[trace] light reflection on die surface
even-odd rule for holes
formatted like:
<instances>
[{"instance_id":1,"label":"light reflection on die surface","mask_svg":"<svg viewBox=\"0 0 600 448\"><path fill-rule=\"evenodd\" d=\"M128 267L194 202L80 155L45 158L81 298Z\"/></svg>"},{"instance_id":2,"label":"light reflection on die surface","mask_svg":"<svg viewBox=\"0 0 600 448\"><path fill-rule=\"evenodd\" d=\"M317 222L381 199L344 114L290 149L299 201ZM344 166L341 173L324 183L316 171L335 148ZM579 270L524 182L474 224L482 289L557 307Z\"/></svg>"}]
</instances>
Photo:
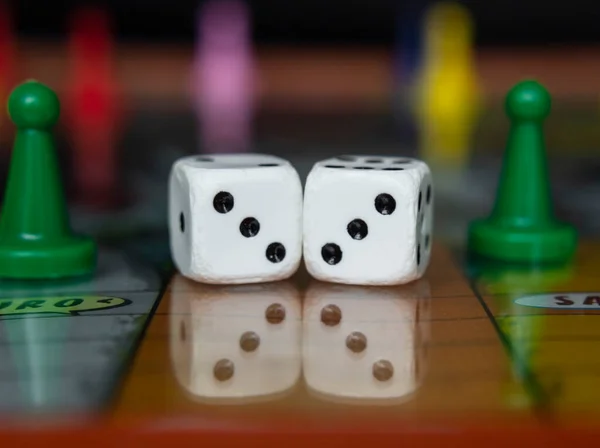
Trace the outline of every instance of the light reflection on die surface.
<instances>
[{"instance_id":1,"label":"light reflection on die surface","mask_svg":"<svg viewBox=\"0 0 600 448\"><path fill-rule=\"evenodd\" d=\"M328 284L316 281L312 282L307 291L303 306L303 369L306 386L310 393L321 399L343 403L368 404L395 404L407 400L418 388L422 381L425 368L426 343L429 338L429 312L430 290L427 280L420 280L411 284L394 287L365 287Z\"/></svg>"},{"instance_id":2,"label":"light reflection on die surface","mask_svg":"<svg viewBox=\"0 0 600 448\"><path fill-rule=\"evenodd\" d=\"M200 401L237 404L278 398L297 384L301 375L301 305L300 294L293 284L288 282L248 285L220 286L199 284L178 275L171 284L171 319L170 323L171 359L176 378L191 396Z\"/></svg>"}]
</instances>

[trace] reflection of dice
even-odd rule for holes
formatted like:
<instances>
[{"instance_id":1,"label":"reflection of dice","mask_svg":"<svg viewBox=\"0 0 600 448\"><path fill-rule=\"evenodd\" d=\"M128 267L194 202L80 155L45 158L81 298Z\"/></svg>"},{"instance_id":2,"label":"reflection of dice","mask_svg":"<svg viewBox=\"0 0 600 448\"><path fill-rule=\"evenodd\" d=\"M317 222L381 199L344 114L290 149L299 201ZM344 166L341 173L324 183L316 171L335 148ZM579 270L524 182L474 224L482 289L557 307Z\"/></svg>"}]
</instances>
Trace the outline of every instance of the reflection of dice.
<instances>
[{"instance_id":1,"label":"reflection of dice","mask_svg":"<svg viewBox=\"0 0 600 448\"><path fill-rule=\"evenodd\" d=\"M430 258L433 218L433 190L430 170L424 162L414 159L391 157L341 156L316 163L309 174L306 183L304 202L304 257L308 271L319 280L348 284L371 285L390 285L405 284L421 277L427 268Z\"/></svg>"},{"instance_id":2,"label":"reflection of dice","mask_svg":"<svg viewBox=\"0 0 600 448\"><path fill-rule=\"evenodd\" d=\"M171 357L178 381L193 395L201 399L250 399L281 393L290 389L298 382L301 372L301 305L298 291L289 283L274 283L265 285L214 286L195 283L181 276L176 276L173 280L169 291L171 303Z\"/></svg>"},{"instance_id":3,"label":"reflection of dice","mask_svg":"<svg viewBox=\"0 0 600 448\"><path fill-rule=\"evenodd\" d=\"M171 252L175 263L182 274L197 281L215 284L229 284L252 283L280 280L290 277L299 267L302 249L302 186L297 172L289 162L277 157L258 154L223 154L207 156L186 157L176 161L171 170L169 192L169 221Z\"/></svg>"},{"instance_id":4,"label":"reflection of dice","mask_svg":"<svg viewBox=\"0 0 600 448\"><path fill-rule=\"evenodd\" d=\"M429 299L429 288L425 279L412 284L393 288L372 287L368 288L326 284L314 282L309 289L304 303L303 342L303 364L305 380L310 390L331 399L396 399L404 397L417 389L423 371L421 350L427 336L424 326L426 321L421 304Z\"/></svg>"}]
</instances>

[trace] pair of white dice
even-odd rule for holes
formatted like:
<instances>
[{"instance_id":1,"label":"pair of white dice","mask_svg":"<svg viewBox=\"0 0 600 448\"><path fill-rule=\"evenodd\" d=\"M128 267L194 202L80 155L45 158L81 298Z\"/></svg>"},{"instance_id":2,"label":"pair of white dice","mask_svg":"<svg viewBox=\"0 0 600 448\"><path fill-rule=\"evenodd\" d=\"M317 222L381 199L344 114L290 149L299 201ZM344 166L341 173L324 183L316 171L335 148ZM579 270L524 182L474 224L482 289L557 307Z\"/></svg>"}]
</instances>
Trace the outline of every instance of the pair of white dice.
<instances>
[{"instance_id":1,"label":"pair of white dice","mask_svg":"<svg viewBox=\"0 0 600 448\"><path fill-rule=\"evenodd\" d=\"M319 280L357 285L393 285L407 283L422 276L429 262L433 220L433 188L430 170L423 161L397 157L343 156L316 162L307 179L304 196L298 173L288 161L277 157L259 154L224 154L188 157L178 160L173 166L170 179L169 219L171 252L176 265L182 274L197 281L214 284L233 284L275 281L289 278L298 268L303 254L308 273Z\"/></svg>"}]
</instances>

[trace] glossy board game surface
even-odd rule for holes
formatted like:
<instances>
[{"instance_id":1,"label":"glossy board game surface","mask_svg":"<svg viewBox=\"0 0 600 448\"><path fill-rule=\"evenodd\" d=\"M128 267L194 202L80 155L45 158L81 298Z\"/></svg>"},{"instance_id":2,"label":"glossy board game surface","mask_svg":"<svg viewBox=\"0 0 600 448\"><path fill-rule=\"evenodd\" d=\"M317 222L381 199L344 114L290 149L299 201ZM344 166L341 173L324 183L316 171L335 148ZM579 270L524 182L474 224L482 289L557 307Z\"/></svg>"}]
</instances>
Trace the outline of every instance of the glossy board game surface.
<instances>
[{"instance_id":1,"label":"glossy board game surface","mask_svg":"<svg viewBox=\"0 0 600 448\"><path fill-rule=\"evenodd\" d=\"M559 122L550 132L553 177L557 210L576 224L582 235L575 260L566 267L510 269L466 258L463 240L467 221L489 210L498 169L496 155L501 152L505 138L491 111L482 124L474 159L459 185L439 174L436 195L436 239L431 264L423 280L399 287L369 288L328 284L312 280L303 270L286 282L246 286L208 286L186 280L171 269L166 230L166 175L173 159L197 151L192 113L175 105L171 111L146 105L134 112L122 140L125 185L135 186L134 199L114 210L91 210L80 203L73 208L73 226L93 233L100 245L100 262L95 278L69 282L0 282L0 434L4 440L18 442L109 444L137 442L152 445L238 442L257 446L280 445L282 435L290 445L324 444L333 439L355 447L378 441L481 443L575 443L593 435L597 406L599 333L596 321L600 305L599 246L593 240L596 211L586 196L599 189L590 158L575 151L593 148L597 114L588 104L556 102L556 114L570 117L581 141L571 154L560 145L569 129ZM288 157L304 177L316 159L337 153L412 153L405 124L394 122L388 109L374 114L260 115L256 150ZM144 160L130 160L140 146L145 148ZM479 184L477 193L468 182Z\"/></svg>"},{"instance_id":2,"label":"glossy board game surface","mask_svg":"<svg viewBox=\"0 0 600 448\"><path fill-rule=\"evenodd\" d=\"M299 433L318 441L317 434L368 434L389 439L433 433L461 435L463 443L483 429L503 440L526 440L528 430L547 431L591 425L597 406L596 344L597 335L598 281L593 268L598 262L598 245L584 244L573 267L548 271L507 271L490 266L477 270L470 281L459 269L456 256L440 244L434 246L431 268L422 280L405 286L372 288L326 284L309 279L302 271L290 281L250 286L209 286L195 283L175 274L159 293L155 276L131 268L116 256L109 262L129 279L113 277L114 287L100 281L53 290L15 290L2 299L3 409L6 435L40 419L66 436L92 434L105 442L116 436L148 435L147 431L180 436L190 442L211 436L248 437L248 443L269 443L269 435ZM349 334L362 334L348 343ZM576 432L568 435L582 437L586 433Z\"/></svg>"}]
</instances>

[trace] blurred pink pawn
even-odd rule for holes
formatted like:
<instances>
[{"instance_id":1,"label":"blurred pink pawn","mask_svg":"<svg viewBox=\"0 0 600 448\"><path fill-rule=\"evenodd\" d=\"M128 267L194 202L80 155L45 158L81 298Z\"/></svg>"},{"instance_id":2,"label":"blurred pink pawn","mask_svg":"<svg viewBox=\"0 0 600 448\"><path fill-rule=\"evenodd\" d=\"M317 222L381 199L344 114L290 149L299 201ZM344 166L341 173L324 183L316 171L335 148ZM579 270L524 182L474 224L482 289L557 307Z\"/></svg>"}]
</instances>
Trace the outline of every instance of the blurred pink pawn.
<instances>
[{"instance_id":1,"label":"blurred pink pawn","mask_svg":"<svg viewBox=\"0 0 600 448\"><path fill-rule=\"evenodd\" d=\"M193 95L199 122L200 141L203 151L208 153L225 152L240 152L249 150L250 146L253 115L255 79L250 33L250 15L245 3L234 0L210 0L199 10L197 44L193 72Z\"/></svg>"}]
</instances>

